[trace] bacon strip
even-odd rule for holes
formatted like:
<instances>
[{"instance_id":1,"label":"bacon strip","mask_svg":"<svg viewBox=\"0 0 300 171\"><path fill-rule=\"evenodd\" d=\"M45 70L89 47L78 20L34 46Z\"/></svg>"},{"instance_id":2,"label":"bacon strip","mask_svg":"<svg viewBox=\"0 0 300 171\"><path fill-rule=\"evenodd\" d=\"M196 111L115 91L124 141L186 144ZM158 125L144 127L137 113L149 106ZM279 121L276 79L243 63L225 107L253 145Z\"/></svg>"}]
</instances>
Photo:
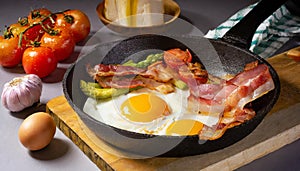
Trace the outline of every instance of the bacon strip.
<instances>
[{"instance_id":1,"label":"bacon strip","mask_svg":"<svg viewBox=\"0 0 300 171\"><path fill-rule=\"evenodd\" d=\"M260 83L258 79L256 82L258 82L255 84L259 85L263 83L267 80L271 78L271 76L269 72L269 70L267 66L263 64L259 64L258 66L253 68L249 70L246 70L238 74L233 78L228 81L229 82L236 85L240 86L243 85L247 85L251 82L253 82L252 78L253 79L258 77L256 76L260 77L261 81Z\"/></svg>"},{"instance_id":2,"label":"bacon strip","mask_svg":"<svg viewBox=\"0 0 300 171\"><path fill-rule=\"evenodd\" d=\"M189 105L194 111L198 111L199 114L206 113L214 113L219 112L221 120L217 125L221 124L226 126L219 128L204 128L199 134L200 138L204 138L212 140L222 136L222 135L228 127L242 123L247 120L251 119L255 115L255 111L251 109L244 108L246 104L253 101L268 92L274 89L275 86L267 66L263 64L261 64L254 67L248 68L231 79L224 84L219 84L215 85L211 84L205 84L199 85L191 89L191 95L188 100L189 100ZM216 132L212 133L213 129ZM209 134L211 137L207 138Z\"/></svg>"},{"instance_id":3,"label":"bacon strip","mask_svg":"<svg viewBox=\"0 0 300 171\"><path fill-rule=\"evenodd\" d=\"M190 92L193 96L198 97L200 97L206 99L210 99L210 100L214 98L218 93L219 92L224 88L222 85L218 84L200 84L196 86L191 86L190 88Z\"/></svg>"},{"instance_id":4,"label":"bacon strip","mask_svg":"<svg viewBox=\"0 0 300 171\"><path fill-rule=\"evenodd\" d=\"M110 76L108 77L96 77L96 81L98 82L101 87L106 88L133 88L142 87L146 87L146 86L142 80L137 77L120 77L114 76L116 77Z\"/></svg>"},{"instance_id":5,"label":"bacon strip","mask_svg":"<svg viewBox=\"0 0 300 171\"><path fill-rule=\"evenodd\" d=\"M182 80L190 87L200 84L203 84L207 82L208 80L208 74L206 70L201 67L203 66L199 63L188 63L187 65L183 65L179 67L178 68L178 73L181 79Z\"/></svg>"},{"instance_id":6,"label":"bacon strip","mask_svg":"<svg viewBox=\"0 0 300 171\"><path fill-rule=\"evenodd\" d=\"M185 50L187 51L184 51L178 48L174 48L164 52L164 62L172 69L176 72L177 72L181 80L183 80L189 87L193 86L197 84L202 84L207 82L208 78L208 74L207 72L201 64L197 62L193 63L192 60L192 56L188 49Z\"/></svg>"},{"instance_id":7,"label":"bacon strip","mask_svg":"<svg viewBox=\"0 0 300 171\"><path fill-rule=\"evenodd\" d=\"M171 49L164 52L164 60L167 65L173 69L178 70L179 68L180 67L187 64L187 63L191 63L192 59L192 56L188 49L185 50L187 51L184 51L178 48L173 48L175 49Z\"/></svg>"},{"instance_id":8,"label":"bacon strip","mask_svg":"<svg viewBox=\"0 0 300 171\"><path fill-rule=\"evenodd\" d=\"M146 71L146 69L142 69L134 67L129 66L115 65L111 65L97 64L99 65L95 65L94 68L92 68L88 67L88 73L93 77L100 77L115 76L119 76L134 75L138 75Z\"/></svg>"},{"instance_id":9,"label":"bacon strip","mask_svg":"<svg viewBox=\"0 0 300 171\"><path fill-rule=\"evenodd\" d=\"M167 82L171 81L174 77L174 73L165 65L164 65L162 61L159 61L152 64L153 65L148 66L147 71L145 73L141 73L141 76L148 78L151 78L159 82L167 83Z\"/></svg>"},{"instance_id":10,"label":"bacon strip","mask_svg":"<svg viewBox=\"0 0 300 171\"><path fill-rule=\"evenodd\" d=\"M271 90L275 87L267 66L263 64L261 64L256 67L252 69L244 71L239 74L235 77L231 79L224 84L201 84L190 88L191 93L194 97L209 100L220 104L224 103L225 106L235 107L239 104L242 109L246 103L244 101L243 104L239 103L242 99L248 99L247 103L259 97L257 95L262 95Z\"/></svg>"},{"instance_id":11,"label":"bacon strip","mask_svg":"<svg viewBox=\"0 0 300 171\"><path fill-rule=\"evenodd\" d=\"M188 50L184 51L178 49L172 49L165 53L165 57L165 61L159 61L151 65L146 69L137 68L137 67L118 65L109 65L99 64L93 67L88 67L88 72L91 77L99 82L102 87L126 88L130 88L140 86L144 86L141 81L137 81L134 77L139 76L150 79L163 83L170 83L174 79L181 79L186 82L189 86L194 85L194 80L198 84L206 83L208 78L208 74L207 72L200 63L190 63L192 58L192 57ZM180 70L175 70L169 65L170 61L172 62L176 61L174 65L177 65L174 67ZM113 79L109 77L129 77L129 79L123 80L117 78ZM133 80L132 85L129 84L129 80ZM168 92L172 90L169 87L168 90L163 92ZM183 62L176 63L181 60ZM121 83L117 83L118 80ZM114 80L114 82L111 81Z\"/></svg>"},{"instance_id":12,"label":"bacon strip","mask_svg":"<svg viewBox=\"0 0 300 171\"><path fill-rule=\"evenodd\" d=\"M255 115L255 111L251 109L247 108L245 108L242 110L231 111L231 116L223 116L218 124L212 127L210 127L206 125L204 125L202 129L199 133L199 138L203 140L215 140L221 137L226 131L226 130L235 126L237 126L244 122L244 121L252 119Z\"/></svg>"},{"instance_id":13,"label":"bacon strip","mask_svg":"<svg viewBox=\"0 0 300 171\"><path fill-rule=\"evenodd\" d=\"M207 115L210 114L222 113L224 111L225 107L224 105L213 100L197 97L190 95L188 98L188 108L191 112L196 113Z\"/></svg>"},{"instance_id":14,"label":"bacon strip","mask_svg":"<svg viewBox=\"0 0 300 171\"><path fill-rule=\"evenodd\" d=\"M159 82L155 80L142 77L140 79L142 80L145 85L145 87L146 87L152 90L155 90L164 94L167 94L175 91L175 89L173 85L169 82L165 83Z\"/></svg>"},{"instance_id":15,"label":"bacon strip","mask_svg":"<svg viewBox=\"0 0 300 171\"><path fill-rule=\"evenodd\" d=\"M89 75L96 79L96 77L109 77L113 76L117 77L136 76L142 76L146 78L150 78L160 82L168 82L174 78L170 69L168 69L166 65L164 65L162 61L159 61L149 66L148 67L147 69L143 69L135 67L130 66L114 65L109 65L99 64L93 67L94 68L88 67L88 71Z\"/></svg>"}]
</instances>

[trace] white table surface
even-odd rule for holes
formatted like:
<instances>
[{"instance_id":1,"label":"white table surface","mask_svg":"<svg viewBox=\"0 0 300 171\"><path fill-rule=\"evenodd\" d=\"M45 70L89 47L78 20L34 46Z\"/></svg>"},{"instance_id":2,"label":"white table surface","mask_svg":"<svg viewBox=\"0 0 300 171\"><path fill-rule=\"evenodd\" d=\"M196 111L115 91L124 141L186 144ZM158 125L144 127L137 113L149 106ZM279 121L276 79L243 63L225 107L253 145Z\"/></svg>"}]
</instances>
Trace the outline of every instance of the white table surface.
<instances>
[{"instance_id":1,"label":"white table surface","mask_svg":"<svg viewBox=\"0 0 300 171\"><path fill-rule=\"evenodd\" d=\"M1 170L10 171L19 170L28 171L42 170L61 171L77 171L88 170L86 171L98 170L97 166L89 160L90 159L58 129L53 140L48 147L40 151L34 152L30 152L21 145L18 139L18 129L23 120L26 116L26 113L16 114L12 114L0 104L0 133L1 137L0 148L0 166ZM5 25L9 25L17 21L18 17L27 16L30 10L36 8L45 7L54 12L69 9L79 9L87 14L91 22L91 35L103 27L103 25L98 18L95 9L100 0L79 1L55 0L50 1L44 0L29 0L25 1L19 0L9 0L1 3L0 10L0 28L2 31ZM206 1L204 0L177 0L181 8L183 16L187 18L204 33L218 25L240 9L254 2L254 0L249 1L233 0L229 1L215 0ZM300 141L298 141L251 163L238 170L300 170ZM49 100L63 94L61 82L52 78L48 78L44 80L41 102L45 104ZM21 69L7 69L0 67L0 92L2 92L4 83L17 76L25 75ZM57 73L56 78L61 78L64 70L69 64L60 64Z\"/></svg>"}]
</instances>

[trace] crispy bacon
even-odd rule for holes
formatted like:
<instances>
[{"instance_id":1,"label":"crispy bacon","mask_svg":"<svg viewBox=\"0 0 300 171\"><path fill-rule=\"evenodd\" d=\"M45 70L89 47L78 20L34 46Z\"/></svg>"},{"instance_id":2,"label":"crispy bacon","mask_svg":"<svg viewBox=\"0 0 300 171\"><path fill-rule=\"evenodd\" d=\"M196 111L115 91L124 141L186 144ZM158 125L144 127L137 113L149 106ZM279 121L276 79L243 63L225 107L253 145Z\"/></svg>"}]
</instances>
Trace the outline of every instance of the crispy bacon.
<instances>
[{"instance_id":1,"label":"crispy bacon","mask_svg":"<svg viewBox=\"0 0 300 171\"><path fill-rule=\"evenodd\" d=\"M268 68L265 64L260 64L255 67L248 68L231 79L223 84L205 84L199 85L190 89L191 94L188 100L190 108L194 111L196 111L200 114L205 113L219 113L221 118L219 124L227 125L221 129L213 128L204 128L199 134L200 138L208 139L212 140L222 136L226 129L250 119L255 115L255 111L251 109L245 108L245 105L254 100L258 98L268 92L274 89L274 84Z\"/></svg>"},{"instance_id":2,"label":"crispy bacon","mask_svg":"<svg viewBox=\"0 0 300 171\"><path fill-rule=\"evenodd\" d=\"M179 67L177 62L176 65L180 71L172 69L166 60L164 61L159 61L149 66L145 69L130 66L116 65L111 64L109 65L99 64L93 67L88 67L88 72L91 77L97 81L102 87L125 88L130 88L140 86L144 87L146 85L140 80L134 77L140 76L149 79L155 80L155 82L168 83L168 84L174 80L172 79L181 79L188 84L188 86L199 84L207 82L208 74L200 63L190 63L192 56L188 50L184 51L177 49L172 49L164 54L169 54L169 60L180 62L178 60L182 61L184 64ZM168 90L163 93L170 92L174 92L174 87L172 91L169 85L159 90ZM124 81L123 79L117 77L119 77L124 77ZM147 87L151 87L149 83ZM130 84L130 80L132 81L131 86ZM117 78L109 78L111 77L115 77ZM161 84L160 87L164 87Z\"/></svg>"},{"instance_id":3,"label":"crispy bacon","mask_svg":"<svg viewBox=\"0 0 300 171\"><path fill-rule=\"evenodd\" d=\"M242 72L235 77L228 81L228 83L231 83L239 87L232 94L228 99L227 97L227 105L232 107L239 106L243 107L248 103L258 98L271 90L275 88L272 78L269 72L269 70L267 66L263 64L261 64L256 67L249 70L244 70L246 71Z\"/></svg>"},{"instance_id":4,"label":"crispy bacon","mask_svg":"<svg viewBox=\"0 0 300 171\"><path fill-rule=\"evenodd\" d=\"M255 112L253 109L245 108L243 109L239 109L228 112L222 116L219 122L219 123L212 127L207 126L205 125L199 133L199 138L203 140L215 140L221 137L226 131L228 129L241 124L242 123L253 118L255 116Z\"/></svg>"},{"instance_id":5,"label":"crispy bacon","mask_svg":"<svg viewBox=\"0 0 300 171\"><path fill-rule=\"evenodd\" d=\"M242 123L243 122L247 120L248 120L252 119L255 115L255 111L253 109L247 108L243 108L243 110L237 109L237 111L235 113L235 120Z\"/></svg>"},{"instance_id":6,"label":"crispy bacon","mask_svg":"<svg viewBox=\"0 0 300 171\"><path fill-rule=\"evenodd\" d=\"M236 91L236 90L238 87L234 85L230 84L221 84L223 85L222 89L218 92L217 91L216 95L213 99L218 102L220 103L224 103L227 98L232 94L232 92Z\"/></svg>"},{"instance_id":7,"label":"crispy bacon","mask_svg":"<svg viewBox=\"0 0 300 171\"><path fill-rule=\"evenodd\" d=\"M219 92L224 88L221 84L200 84L196 86L190 86L190 92L193 96L198 97L200 97L206 99L213 99L218 93Z\"/></svg>"},{"instance_id":8,"label":"crispy bacon","mask_svg":"<svg viewBox=\"0 0 300 171\"><path fill-rule=\"evenodd\" d=\"M134 75L138 75L146 71L145 69L141 69L136 67L126 66L119 65L115 65L109 64L111 65L98 64L93 67L94 68L88 67L88 73L93 77L100 77L115 76L119 76Z\"/></svg>"},{"instance_id":9,"label":"crispy bacon","mask_svg":"<svg viewBox=\"0 0 300 171\"><path fill-rule=\"evenodd\" d=\"M101 87L106 88L127 88L146 87L150 89L156 90L164 94L169 93L174 91L175 89L170 83L174 76L172 74L165 64L161 61L155 63L151 65L146 69L142 69L134 67L129 66L115 65L107 65L101 64L97 65L92 68L88 66L88 72L90 76L98 82Z\"/></svg>"},{"instance_id":10,"label":"crispy bacon","mask_svg":"<svg viewBox=\"0 0 300 171\"><path fill-rule=\"evenodd\" d=\"M148 67L146 72L141 74L141 76L148 78L151 78L159 82L161 82L166 83L170 81L174 78L174 74L165 64L164 65L162 61L158 61L149 66Z\"/></svg>"},{"instance_id":11,"label":"crispy bacon","mask_svg":"<svg viewBox=\"0 0 300 171\"><path fill-rule=\"evenodd\" d=\"M116 77L110 76L108 77L96 77L96 81L98 82L101 87L106 88L133 88L142 87L146 87L146 86L142 80L137 77L120 77L114 76Z\"/></svg>"},{"instance_id":12,"label":"crispy bacon","mask_svg":"<svg viewBox=\"0 0 300 171\"><path fill-rule=\"evenodd\" d=\"M191 112L195 113L204 114L214 114L219 113L219 114L223 112L225 107L222 103L218 103L218 102L212 99L208 99L192 96L194 95L190 95L188 98L188 108Z\"/></svg>"},{"instance_id":13,"label":"crispy bacon","mask_svg":"<svg viewBox=\"0 0 300 171\"><path fill-rule=\"evenodd\" d=\"M235 77L231 79L224 84L202 84L195 87L191 87L190 90L191 94L197 98L200 98L213 101L216 103L223 103L227 106L234 107L238 105L241 105L241 109L247 103L257 98L257 94L261 95L273 89L274 89L274 84L272 78L266 65L261 64L256 67L249 70L246 70L242 72ZM240 101L244 100L241 104Z\"/></svg>"},{"instance_id":14,"label":"crispy bacon","mask_svg":"<svg viewBox=\"0 0 300 171\"><path fill-rule=\"evenodd\" d=\"M146 87L152 90L155 90L164 94L167 94L175 91L175 89L173 85L169 82L165 83L159 82L155 80L142 77L140 79L142 80L145 85L145 87Z\"/></svg>"},{"instance_id":15,"label":"crispy bacon","mask_svg":"<svg viewBox=\"0 0 300 171\"><path fill-rule=\"evenodd\" d=\"M187 83L189 87L192 87L197 85L206 83L208 79L208 74L206 70L202 68L201 64L199 63L189 63L189 64L178 67L178 73L181 79L182 80L186 83Z\"/></svg>"},{"instance_id":16,"label":"crispy bacon","mask_svg":"<svg viewBox=\"0 0 300 171\"><path fill-rule=\"evenodd\" d=\"M193 63L192 62L192 56L188 49L185 50L187 51L184 51L178 48L175 48L164 52L164 62L171 68L176 72L177 72L181 80L182 80L189 85L187 86L193 86L197 84L202 84L207 82L208 78L208 74L207 72L201 64L197 62Z\"/></svg>"},{"instance_id":17,"label":"crispy bacon","mask_svg":"<svg viewBox=\"0 0 300 171\"><path fill-rule=\"evenodd\" d=\"M88 74L96 80L107 80L103 78L106 77L131 77L140 76L158 81L159 82L166 83L172 80L174 77L170 69L168 69L166 65L161 61L160 61L151 65L146 69L142 69L135 67L130 66L114 65L107 65L101 64L97 65L92 68L88 66ZM117 79L115 80L119 80L121 79Z\"/></svg>"},{"instance_id":18,"label":"crispy bacon","mask_svg":"<svg viewBox=\"0 0 300 171\"><path fill-rule=\"evenodd\" d=\"M244 70L244 71L253 69L254 68L258 66L258 61L254 61L254 62L249 63L245 65Z\"/></svg>"},{"instance_id":19,"label":"crispy bacon","mask_svg":"<svg viewBox=\"0 0 300 171\"><path fill-rule=\"evenodd\" d=\"M211 127L204 125L202 129L199 134L199 138L203 140L214 140L219 138L224 134L227 129L228 125L224 124L218 124L217 126Z\"/></svg>"},{"instance_id":20,"label":"crispy bacon","mask_svg":"<svg viewBox=\"0 0 300 171\"><path fill-rule=\"evenodd\" d=\"M260 64L255 67L251 69L246 70L238 74L234 77L227 82L229 82L236 85L240 86L241 85L246 85L253 81L254 78L260 78L259 80L255 81L257 85L263 84L265 81L271 78L271 76L269 72L269 70L267 66L263 64ZM261 83L260 81L261 79ZM255 87L257 87L256 85Z\"/></svg>"},{"instance_id":21,"label":"crispy bacon","mask_svg":"<svg viewBox=\"0 0 300 171\"><path fill-rule=\"evenodd\" d=\"M188 49L185 50L187 51L184 51L178 48L173 48L175 49L171 49L164 52L164 60L167 65L173 69L178 70L180 66L186 65L186 64L191 62L192 60L192 56Z\"/></svg>"}]
</instances>

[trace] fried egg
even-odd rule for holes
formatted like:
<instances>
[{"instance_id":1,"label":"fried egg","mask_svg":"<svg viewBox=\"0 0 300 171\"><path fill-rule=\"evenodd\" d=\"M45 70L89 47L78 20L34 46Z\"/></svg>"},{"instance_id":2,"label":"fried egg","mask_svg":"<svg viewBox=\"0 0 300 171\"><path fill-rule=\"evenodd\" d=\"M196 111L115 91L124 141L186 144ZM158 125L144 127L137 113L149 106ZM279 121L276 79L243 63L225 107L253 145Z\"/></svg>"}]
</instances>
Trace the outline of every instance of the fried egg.
<instances>
[{"instance_id":1,"label":"fried egg","mask_svg":"<svg viewBox=\"0 0 300 171\"><path fill-rule=\"evenodd\" d=\"M136 122L150 122L161 117L166 116L170 113L170 110L167 103L162 99L156 95L151 93L144 93L129 98L122 103L121 108L121 114L131 121Z\"/></svg>"},{"instance_id":2,"label":"fried egg","mask_svg":"<svg viewBox=\"0 0 300 171\"><path fill-rule=\"evenodd\" d=\"M214 117L201 115L192 113L189 112L187 107L188 103L187 101L190 91L177 89L175 92L167 94L162 94L156 91L145 88L143 88L124 95L105 100L97 100L90 98L88 98L84 106L83 111L95 119L106 124L122 129L133 132L160 135L170 135L174 136L179 135L197 135L202 128L204 124L211 126L217 123L219 119Z\"/></svg>"},{"instance_id":3,"label":"fried egg","mask_svg":"<svg viewBox=\"0 0 300 171\"><path fill-rule=\"evenodd\" d=\"M203 123L200 122L195 120L189 119L183 119L172 122L166 129L166 135L197 135L201 130L203 126Z\"/></svg>"}]
</instances>

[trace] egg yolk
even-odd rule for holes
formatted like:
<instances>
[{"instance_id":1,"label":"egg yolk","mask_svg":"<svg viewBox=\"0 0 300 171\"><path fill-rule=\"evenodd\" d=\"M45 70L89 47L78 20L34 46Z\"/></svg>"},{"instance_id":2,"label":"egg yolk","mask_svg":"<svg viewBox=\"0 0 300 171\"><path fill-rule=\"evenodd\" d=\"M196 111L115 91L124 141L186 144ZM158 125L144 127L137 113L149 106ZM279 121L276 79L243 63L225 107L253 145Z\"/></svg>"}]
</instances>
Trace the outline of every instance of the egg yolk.
<instances>
[{"instance_id":1,"label":"egg yolk","mask_svg":"<svg viewBox=\"0 0 300 171\"><path fill-rule=\"evenodd\" d=\"M150 122L165 115L168 115L170 112L169 108L167 104L164 100L157 96L153 94L142 94L128 98L126 101L125 100L121 106L121 111L122 115L126 117L128 119L135 122Z\"/></svg>"},{"instance_id":2,"label":"egg yolk","mask_svg":"<svg viewBox=\"0 0 300 171\"><path fill-rule=\"evenodd\" d=\"M174 122L167 128L166 133L168 135L197 135L201 129L202 129L203 125L202 123L194 120L190 120L186 119L188 120L179 120Z\"/></svg>"}]
</instances>

